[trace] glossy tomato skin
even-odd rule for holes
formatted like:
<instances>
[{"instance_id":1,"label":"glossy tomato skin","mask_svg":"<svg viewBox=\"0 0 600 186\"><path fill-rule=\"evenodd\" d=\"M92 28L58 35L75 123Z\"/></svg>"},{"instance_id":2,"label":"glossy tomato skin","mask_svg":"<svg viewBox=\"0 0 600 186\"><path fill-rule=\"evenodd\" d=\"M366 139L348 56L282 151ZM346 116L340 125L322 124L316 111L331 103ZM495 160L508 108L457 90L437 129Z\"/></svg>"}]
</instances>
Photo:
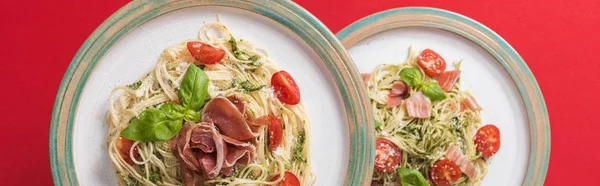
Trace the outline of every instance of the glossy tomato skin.
<instances>
[{"instance_id":1,"label":"glossy tomato skin","mask_svg":"<svg viewBox=\"0 0 600 186\"><path fill-rule=\"evenodd\" d=\"M188 50L194 59L203 64L215 64L219 62L223 59L225 55L225 51L222 49L215 48L207 44L200 42L188 42L187 45Z\"/></svg>"},{"instance_id":2,"label":"glossy tomato skin","mask_svg":"<svg viewBox=\"0 0 600 186\"><path fill-rule=\"evenodd\" d=\"M438 54L434 51L430 49L426 49L422 51L418 57L417 62L419 66L423 69L428 76L435 77L439 76L444 71L446 67L446 63L444 59Z\"/></svg>"},{"instance_id":3,"label":"glossy tomato skin","mask_svg":"<svg viewBox=\"0 0 600 186\"><path fill-rule=\"evenodd\" d=\"M402 157L402 153L399 147L389 140L385 138L378 138L376 141L376 148L375 165L375 169L385 172L393 172L399 165L401 161Z\"/></svg>"},{"instance_id":4,"label":"glossy tomato skin","mask_svg":"<svg viewBox=\"0 0 600 186\"><path fill-rule=\"evenodd\" d=\"M275 186L300 186L300 182L299 180L293 173L286 171L284 175L284 178ZM270 181L276 181L279 177L279 175L275 175Z\"/></svg>"},{"instance_id":5,"label":"glossy tomato skin","mask_svg":"<svg viewBox=\"0 0 600 186\"><path fill-rule=\"evenodd\" d=\"M117 149L118 148L120 156L130 165L134 165L134 163L130 156L130 150L132 147L134 143L134 141L122 137L118 137L116 145ZM138 158L139 157L139 153L137 148L134 148L133 150L133 154L134 158Z\"/></svg>"},{"instance_id":6,"label":"glossy tomato skin","mask_svg":"<svg viewBox=\"0 0 600 186\"><path fill-rule=\"evenodd\" d=\"M273 88L275 96L282 102L286 104L294 105L300 103L300 92L298 87L296 83L289 73L283 70L273 74L271 80L271 84Z\"/></svg>"},{"instance_id":7,"label":"glossy tomato skin","mask_svg":"<svg viewBox=\"0 0 600 186\"><path fill-rule=\"evenodd\" d=\"M271 151L273 151L278 147L282 140L283 131L282 130L282 126L279 120L274 116L270 116L269 120L270 122L269 126L268 124L269 140L269 147Z\"/></svg>"},{"instance_id":8,"label":"glossy tomato skin","mask_svg":"<svg viewBox=\"0 0 600 186\"><path fill-rule=\"evenodd\" d=\"M476 148L477 150L481 152L483 156L488 157L489 157L497 153L500 147L500 133L499 129L495 126L491 124L489 124L480 128L475 135L474 144L475 142Z\"/></svg>"},{"instance_id":9,"label":"glossy tomato skin","mask_svg":"<svg viewBox=\"0 0 600 186\"><path fill-rule=\"evenodd\" d=\"M459 167L452 161L446 159L438 161L434 164L430 170L430 176L432 181L438 186L447 186L457 181L462 175L462 173Z\"/></svg>"}]
</instances>

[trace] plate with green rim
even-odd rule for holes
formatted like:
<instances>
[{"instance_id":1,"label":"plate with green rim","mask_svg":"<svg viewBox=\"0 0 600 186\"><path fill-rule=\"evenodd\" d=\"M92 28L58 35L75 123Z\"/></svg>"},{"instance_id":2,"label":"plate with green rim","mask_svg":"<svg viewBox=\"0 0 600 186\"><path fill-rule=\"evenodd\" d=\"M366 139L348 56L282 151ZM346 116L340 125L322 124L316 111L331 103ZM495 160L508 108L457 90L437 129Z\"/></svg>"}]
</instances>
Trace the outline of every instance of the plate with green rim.
<instances>
[{"instance_id":1,"label":"plate with green rim","mask_svg":"<svg viewBox=\"0 0 600 186\"><path fill-rule=\"evenodd\" d=\"M347 49L360 73L370 73L377 65L387 63L401 63L406 59L409 46L419 49L429 48L437 52L448 62L462 60L461 69L461 87L471 92L483 108L482 115L483 124L492 122L501 130L501 146L499 152L489 159L488 173L482 181L481 185L543 185L547 170L550 152L550 126L546 106L540 89L532 73L525 62L513 48L495 32L474 20L456 13L433 8L419 7L408 7L382 11L358 20L337 33L337 37Z\"/></svg>"},{"instance_id":2,"label":"plate with green rim","mask_svg":"<svg viewBox=\"0 0 600 186\"><path fill-rule=\"evenodd\" d=\"M209 0L202 1L188 0L165 0L161 1L135 0L120 9L103 22L87 39L71 62L63 78L55 100L50 127L49 152L54 185L117 185L117 177L107 154L105 141L107 130L104 121L108 107L108 95L115 86L130 84L154 68L159 55L165 48L186 40L195 38L203 23L219 20L236 36L262 45L269 50L273 60L293 76L301 90L302 99L311 123L311 161L316 177L315 185L369 185L373 169L374 139L372 116L366 112L368 105L359 74L346 51L333 34L311 14L291 1Z\"/></svg>"}]
</instances>

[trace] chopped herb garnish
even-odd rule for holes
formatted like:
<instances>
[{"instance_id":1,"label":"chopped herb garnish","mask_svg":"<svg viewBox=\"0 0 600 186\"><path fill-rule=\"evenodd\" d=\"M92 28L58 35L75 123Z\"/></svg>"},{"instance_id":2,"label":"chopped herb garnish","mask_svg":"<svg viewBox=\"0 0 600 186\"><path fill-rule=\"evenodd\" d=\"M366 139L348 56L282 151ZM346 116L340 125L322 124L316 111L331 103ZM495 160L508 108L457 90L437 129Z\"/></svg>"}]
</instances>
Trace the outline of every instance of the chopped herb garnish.
<instances>
[{"instance_id":1,"label":"chopped herb garnish","mask_svg":"<svg viewBox=\"0 0 600 186\"><path fill-rule=\"evenodd\" d=\"M156 183L160 180L161 180L161 175L157 172L151 171L149 175L149 179L151 182Z\"/></svg>"},{"instance_id":2,"label":"chopped herb garnish","mask_svg":"<svg viewBox=\"0 0 600 186\"><path fill-rule=\"evenodd\" d=\"M240 85L245 91L250 92L256 91L261 89L266 85L256 85L252 84L248 79L247 81L241 82Z\"/></svg>"},{"instance_id":3,"label":"chopped herb garnish","mask_svg":"<svg viewBox=\"0 0 600 186\"><path fill-rule=\"evenodd\" d=\"M234 37L232 35L229 41L228 41L231 46L233 55L238 59L241 60L246 60L240 57L243 57L240 55L245 54L245 53L238 48L237 43Z\"/></svg>"},{"instance_id":4,"label":"chopped herb garnish","mask_svg":"<svg viewBox=\"0 0 600 186\"><path fill-rule=\"evenodd\" d=\"M237 42L233 36L231 36L229 41L228 41L231 47L233 55L234 55L236 59L247 61L253 61L254 63L250 65L256 66L260 66L263 64L261 63L256 63L260 58L260 56L256 55L254 55L250 56L249 54L242 50L238 47ZM244 40L240 40L241 43Z\"/></svg>"},{"instance_id":5,"label":"chopped herb garnish","mask_svg":"<svg viewBox=\"0 0 600 186\"><path fill-rule=\"evenodd\" d=\"M255 62L259 60L260 58L260 56L256 55L254 55L249 58L247 59L254 62Z\"/></svg>"},{"instance_id":6,"label":"chopped herb garnish","mask_svg":"<svg viewBox=\"0 0 600 186\"><path fill-rule=\"evenodd\" d=\"M125 180L126 185L129 186L139 186L139 181L132 176L130 175L128 175L129 181L127 180Z\"/></svg>"},{"instance_id":7,"label":"chopped herb garnish","mask_svg":"<svg viewBox=\"0 0 600 186\"><path fill-rule=\"evenodd\" d=\"M303 151L305 140L305 133L304 131L300 131L298 135L296 143L294 147L293 148L293 154L292 161L298 161L303 162L305 161L302 153Z\"/></svg>"},{"instance_id":8,"label":"chopped herb garnish","mask_svg":"<svg viewBox=\"0 0 600 186\"><path fill-rule=\"evenodd\" d=\"M142 83L141 80L138 80L138 81L130 85L127 85L127 87L131 88L135 90L136 90L140 87Z\"/></svg>"},{"instance_id":9,"label":"chopped herb garnish","mask_svg":"<svg viewBox=\"0 0 600 186\"><path fill-rule=\"evenodd\" d=\"M375 120L374 124L375 126L373 127L378 128L380 127L384 124L382 122Z\"/></svg>"}]
</instances>

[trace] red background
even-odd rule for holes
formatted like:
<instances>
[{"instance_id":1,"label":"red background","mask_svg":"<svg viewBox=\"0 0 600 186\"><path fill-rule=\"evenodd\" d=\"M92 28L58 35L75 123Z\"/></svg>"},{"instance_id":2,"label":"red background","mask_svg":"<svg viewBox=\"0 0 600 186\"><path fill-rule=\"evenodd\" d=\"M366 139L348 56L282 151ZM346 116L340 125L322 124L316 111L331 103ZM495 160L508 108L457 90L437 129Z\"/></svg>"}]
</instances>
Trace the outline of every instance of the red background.
<instances>
[{"instance_id":1,"label":"red background","mask_svg":"<svg viewBox=\"0 0 600 186\"><path fill-rule=\"evenodd\" d=\"M426 6L442 8L471 17L494 30L505 39L521 54L536 77L546 100L551 122L551 158L545 185L594 185L600 163L599 134L600 124L592 123L598 114L597 110L600 99L597 92L600 88L598 77L600 63L595 57L599 52L600 0L527 0L480 1L474 0L453 1L393 0L297 0L299 4L311 12L335 33L347 25L363 17L386 9L409 6ZM0 177L4 185L52 185L48 154L48 131L55 95L63 75L70 61L85 40L102 21L130 1L122 0L103 1L55 0L29 1L1 0L0 5L3 9L0 13L0 76L2 80L0 96L5 101L0 106L0 130L3 141L0 156Z\"/></svg>"}]
</instances>

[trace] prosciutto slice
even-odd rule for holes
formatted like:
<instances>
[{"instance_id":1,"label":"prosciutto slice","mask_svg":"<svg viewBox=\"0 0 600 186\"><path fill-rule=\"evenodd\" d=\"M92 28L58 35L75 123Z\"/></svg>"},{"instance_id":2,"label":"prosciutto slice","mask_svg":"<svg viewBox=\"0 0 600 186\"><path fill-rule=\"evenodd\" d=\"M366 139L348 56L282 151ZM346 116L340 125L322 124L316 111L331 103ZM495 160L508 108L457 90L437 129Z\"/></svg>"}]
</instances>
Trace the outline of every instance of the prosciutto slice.
<instances>
[{"instance_id":1,"label":"prosciutto slice","mask_svg":"<svg viewBox=\"0 0 600 186\"><path fill-rule=\"evenodd\" d=\"M248 125L245 120L243 114L239 111L238 107L228 99L220 95L208 101L202 113L202 121L210 121L214 123L218 128L221 133L235 139L240 140L246 140L251 139L256 137L257 135L253 133Z\"/></svg>"},{"instance_id":2,"label":"prosciutto slice","mask_svg":"<svg viewBox=\"0 0 600 186\"><path fill-rule=\"evenodd\" d=\"M180 172L184 186L193 186L197 182L200 175L207 178L212 179L219 175L228 176L233 173L235 164L240 164L244 165L250 162L255 157L256 150L252 139L247 141L241 141L221 133L213 123L209 121L196 124L183 126L179 134L174 138L169 141L169 146L171 150L176 156L180 165Z\"/></svg>"},{"instance_id":3,"label":"prosciutto slice","mask_svg":"<svg viewBox=\"0 0 600 186\"><path fill-rule=\"evenodd\" d=\"M430 118L431 108L431 103L430 99L426 97L419 91L406 100L406 107L408 114L410 117L419 118Z\"/></svg>"},{"instance_id":4,"label":"prosciutto slice","mask_svg":"<svg viewBox=\"0 0 600 186\"><path fill-rule=\"evenodd\" d=\"M461 71L457 70L452 70L454 71L446 71L441 73L438 77L437 81L440 86L444 91L448 91L452 89L454 85L460 77Z\"/></svg>"},{"instance_id":5,"label":"prosciutto slice","mask_svg":"<svg viewBox=\"0 0 600 186\"><path fill-rule=\"evenodd\" d=\"M456 163L462 172L467 175L469 179L474 180L475 180L477 176L477 172L472 164L461 151L460 148L455 147L454 145L450 145L449 149L448 150L445 155L448 159Z\"/></svg>"},{"instance_id":6,"label":"prosciutto slice","mask_svg":"<svg viewBox=\"0 0 600 186\"><path fill-rule=\"evenodd\" d=\"M401 105L403 99L407 99L405 98L408 97L410 90L410 86L406 83L403 81L397 81L392 84L392 86L391 90L387 97L388 102L387 105L388 108L392 108Z\"/></svg>"},{"instance_id":7,"label":"prosciutto slice","mask_svg":"<svg viewBox=\"0 0 600 186\"><path fill-rule=\"evenodd\" d=\"M482 107L478 104L473 96L469 95L461 100L461 106L463 106L464 107L460 109L463 110L465 109L463 108L469 109L475 111L482 110Z\"/></svg>"}]
</instances>

